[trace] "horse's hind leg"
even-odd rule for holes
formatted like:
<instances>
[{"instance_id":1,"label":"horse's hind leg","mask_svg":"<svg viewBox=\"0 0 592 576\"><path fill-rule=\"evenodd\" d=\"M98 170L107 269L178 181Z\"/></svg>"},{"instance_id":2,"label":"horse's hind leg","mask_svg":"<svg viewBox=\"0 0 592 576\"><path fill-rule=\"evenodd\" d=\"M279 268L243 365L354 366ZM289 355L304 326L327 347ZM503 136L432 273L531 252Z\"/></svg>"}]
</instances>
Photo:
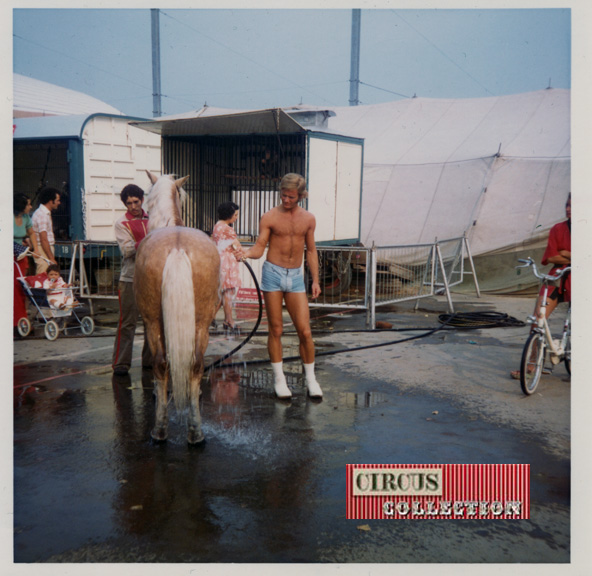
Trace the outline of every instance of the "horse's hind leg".
<instances>
[{"instance_id":1,"label":"horse's hind leg","mask_svg":"<svg viewBox=\"0 0 592 576\"><path fill-rule=\"evenodd\" d=\"M204 436L202 430L200 408L199 404L200 400L200 394L201 382L204 370L203 360L207 343L207 336L205 339L205 346L199 343L196 352L196 360L192 371L190 385L190 401L187 438L189 444L198 444L204 441ZM200 335L198 331L198 343L204 342L204 335Z\"/></svg>"},{"instance_id":2,"label":"horse's hind leg","mask_svg":"<svg viewBox=\"0 0 592 576\"><path fill-rule=\"evenodd\" d=\"M189 411L189 415L187 435L187 440L189 444L197 444L203 442L204 438L202 430L200 408L199 404L200 398L200 388L203 371L203 364L201 364L201 368L197 373L193 372L190 385L191 387L191 395Z\"/></svg>"},{"instance_id":3,"label":"horse's hind leg","mask_svg":"<svg viewBox=\"0 0 592 576\"><path fill-rule=\"evenodd\" d=\"M167 388L168 374L164 352L160 346L155 355L153 368L155 381L154 381L156 396L156 408L155 425L151 432L151 436L155 441L162 442L166 441L168 436L168 401Z\"/></svg>"}]
</instances>

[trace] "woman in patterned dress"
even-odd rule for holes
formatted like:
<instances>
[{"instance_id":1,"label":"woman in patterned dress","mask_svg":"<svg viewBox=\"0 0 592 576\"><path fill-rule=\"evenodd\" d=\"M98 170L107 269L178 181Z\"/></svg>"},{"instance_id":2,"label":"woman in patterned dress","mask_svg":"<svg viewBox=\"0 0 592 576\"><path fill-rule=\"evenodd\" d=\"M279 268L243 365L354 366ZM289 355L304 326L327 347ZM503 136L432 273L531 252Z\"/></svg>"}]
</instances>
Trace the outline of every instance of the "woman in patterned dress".
<instances>
[{"instance_id":1,"label":"woman in patterned dress","mask_svg":"<svg viewBox=\"0 0 592 576\"><path fill-rule=\"evenodd\" d=\"M239 263L234 255L234 251L242 249L232 225L237 220L239 213L239 206L232 202L226 202L219 205L217 209L219 219L212 232L212 238L216 243L221 259L220 276L222 297L218 309L223 306L224 310L224 321L223 326L225 330L236 331L236 326L232 317L232 308L233 300L241 285L239 270Z\"/></svg>"},{"instance_id":2,"label":"woman in patterned dress","mask_svg":"<svg viewBox=\"0 0 592 576\"><path fill-rule=\"evenodd\" d=\"M32 207L30 199L25 195L21 193L14 194L13 204L14 224L14 243L28 247L31 251L38 252L36 235L34 234L30 214ZM14 336L18 336L17 327L19 319L27 316L26 298L22 286L17 278L21 276L26 276L28 271L28 258L25 257L18 260L15 252L13 269L14 273L14 293L13 318Z\"/></svg>"}]
</instances>

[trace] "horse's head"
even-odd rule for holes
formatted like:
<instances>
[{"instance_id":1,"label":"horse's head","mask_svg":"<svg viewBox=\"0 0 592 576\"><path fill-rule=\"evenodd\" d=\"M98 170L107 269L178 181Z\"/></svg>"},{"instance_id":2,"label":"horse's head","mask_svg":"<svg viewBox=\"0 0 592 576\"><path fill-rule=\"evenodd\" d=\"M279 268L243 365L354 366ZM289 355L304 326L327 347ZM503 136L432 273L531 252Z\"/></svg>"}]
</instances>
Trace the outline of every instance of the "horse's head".
<instances>
[{"instance_id":1,"label":"horse's head","mask_svg":"<svg viewBox=\"0 0 592 576\"><path fill-rule=\"evenodd\" d=\"M186 197L186 193L182 186L189 180L189 175L182 178L175 179L173 175L166 175L158 176L147 170L145 170L152 184L152 186L149 192L150 193L157 183L162 179L166 179L165 182L172 181L175 187L173 193L177 193L180 204L184 203ZM169 187L168 182L164 187Z\"/></svg>"},{"instance_id":2,"label":"horse's head","mask_svg":"<svg viewBox=\"0 0 592 576\"><path fill-rule=\"evenodd\" d=\"M169 226L184 226L181 216L181 207L186 198L186 193L183 187L189 176L183 178L177 179L172 175L167 175L157 176L147 170L147 174L152 184L146 196L145 208L149 215L150 219L149 230Z\"/></svg>"}]
</instances>

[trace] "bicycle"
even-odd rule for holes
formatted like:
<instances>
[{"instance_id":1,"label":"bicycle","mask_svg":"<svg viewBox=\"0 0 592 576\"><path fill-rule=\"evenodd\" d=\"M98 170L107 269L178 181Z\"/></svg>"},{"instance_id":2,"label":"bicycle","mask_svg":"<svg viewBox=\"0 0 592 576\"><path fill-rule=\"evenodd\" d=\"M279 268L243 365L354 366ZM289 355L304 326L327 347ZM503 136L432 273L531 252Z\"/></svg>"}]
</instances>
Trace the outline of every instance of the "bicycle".
<instances>
[{"instance_id":1,"label":"bicycle","mask_svg":"<svg viewBox=\"0 0 592 576\"><path fill-rule=\"evenodd\" d=\"M555 275L548 275L539 272L532 258L517 260L524 264L515 268L522 268L532 266L534 275L543 281L543 290L541 302L537 318L533 315L528 316L527 323L531 324L532 328L523 350L520 366L520 380L522 391L527 395L532 395L537 387L543 370L547 349L549 350L549 357L552 364L556 365L563 361L567 371L571 376L571 304L569 307L564 321L562 337L558 339L552 337L546 315L547 299L549 283L560 279L571 270L571 266L562 269Z\"/></svg>"}]
</instances>

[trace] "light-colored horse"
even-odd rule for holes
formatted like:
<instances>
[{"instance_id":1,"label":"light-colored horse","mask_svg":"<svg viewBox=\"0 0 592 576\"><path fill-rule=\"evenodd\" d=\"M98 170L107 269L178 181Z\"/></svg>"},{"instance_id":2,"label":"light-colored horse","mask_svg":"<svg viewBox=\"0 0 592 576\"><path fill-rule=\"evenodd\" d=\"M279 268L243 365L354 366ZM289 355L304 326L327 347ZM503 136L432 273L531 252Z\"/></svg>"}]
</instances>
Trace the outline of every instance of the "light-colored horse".
<instances>
[{"instance_id":1,"label":"light-colored horse","mask_svg":"<svg viewBox=\"0 0 592 576\"><path fill-rule=\"evenodd\" d=\"M158 177L148 172L152 186L147 194L144 206L149 215L149 232L139 246L136 257L134 287L138 307L146 328L146 334L153 357L153 366L157 401L155 425L151 433L153 440L162 441L167 440L168 412L167 388L170 380L175 407L180 414L187 412L187 437L190 445L203 441L199 406L200 386L204 368L204 356L209 340L208 329L215 315L219 297L219 280L220 258L214 242L202 231L184 226L181 216L181 207L186 195L182 187L189 177L175 180L173 176L165 175Z\"/></svg>"}]
</instances>

